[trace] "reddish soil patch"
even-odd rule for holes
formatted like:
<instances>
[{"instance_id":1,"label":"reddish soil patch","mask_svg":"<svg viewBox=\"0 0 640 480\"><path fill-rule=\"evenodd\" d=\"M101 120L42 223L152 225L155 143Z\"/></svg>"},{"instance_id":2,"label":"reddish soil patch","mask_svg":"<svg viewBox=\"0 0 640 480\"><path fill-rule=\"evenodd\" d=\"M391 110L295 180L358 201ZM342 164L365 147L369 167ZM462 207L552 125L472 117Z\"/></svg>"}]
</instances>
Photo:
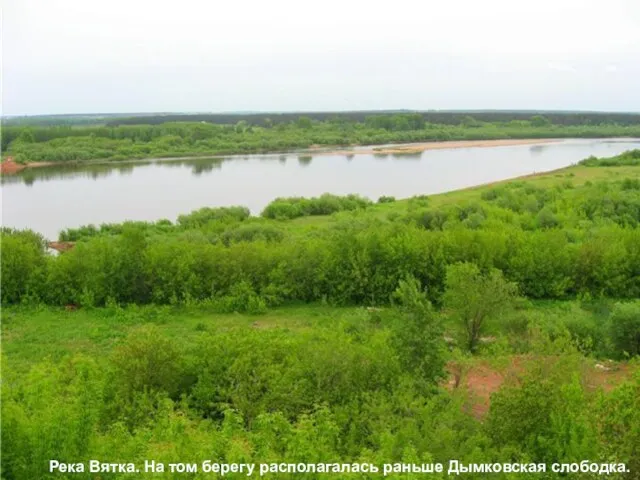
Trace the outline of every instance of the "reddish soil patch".
<instances>
[{"instance_id":1,"label":"reddish soil patch","mask_svg":"<svg viewBox=\"0 0 640 480\"><path fill-rule=\"evenodd\" d=\"M468 392L469 396L467 407L476 418L482 418L488 412L491 394L499 389L505 378L505 373L497 371L485 365L477 365L472 367L467 371L463 372L459 365L452 365L447 366L451 376L446 388L452 389L463 388Z\"/></svg>"},{"instance_id":2,"label":"reddish soil patch","mask_svg":"<svg viewBox=\"0 0 640 480\"><path fill-rule=\"evenodd\" d=\"M67 251L71 249L75 246L75 242L48 242L47 245L48 247L58 251L59 252L63 252Z\"/></svg>"},{"instance_id":3,"label":"reddish soil patch","mask_svg":"<svg viewBox=\"0 0 640 480\"><path fill-rule=\"evenodd\" d=\"M497 369L485 364L479 363L466 369L457 364L451 363L447 368L451 376L445 387L451 390L462 388L467 391L468 397L466 407L476 418L480 419L484 417L489 410L491 394L499 390L507 377L522 371L523 367L522 362L524 358L516 356L512 358L508 367ZM583 377L586 387L591 390L602 388L606 391L610 391L629 377L632 371L627 364L618 364L614 362L603 362L584 366Z\"/></svg>"},{"instance_id":4,"label":"reddish soil patch","mask_svg":"<svg viewBox=\"0 0 640 480\"><path fill-rule=\"evenodd\" d=\"M12 157L8 157L4 162L0 163L0 174L14 174L26 168L25 165L20 164L14 161Z\"/></svg>"}]
</instances>

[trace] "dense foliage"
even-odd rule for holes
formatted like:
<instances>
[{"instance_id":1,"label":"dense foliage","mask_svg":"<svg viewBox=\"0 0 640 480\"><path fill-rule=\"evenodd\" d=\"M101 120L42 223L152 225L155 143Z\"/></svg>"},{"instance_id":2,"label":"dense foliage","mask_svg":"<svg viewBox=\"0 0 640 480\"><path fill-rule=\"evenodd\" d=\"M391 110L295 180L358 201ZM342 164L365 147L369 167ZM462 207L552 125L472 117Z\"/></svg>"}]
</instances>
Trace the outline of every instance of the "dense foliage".
<instances>
[{"instance_id":1,"label":"dense foliage","mask_svg":"<svg viewBox=\"0 0 640 480\"><path fill-rule=\"evenodd\" d=\"M581 164L587 166L599 166L603 167L610 166L640 166L640 150L636 149L625 152L617 157L605 158L590 157L582 161Z\"/></svg>"},{"instance_id":2,"label":"dense foliage","mask_svg":"<svg viewBox=\"0 0 640 480\"><path fill-rule=\"evenodd\" d=\"M307 216L329 215L341 211L349 211L363 209L372 204L370 200L361 197L357 195L337 196L328 193L316 198L303 198L299 197L283 198L278 198L271 202L262 212L263 217L274 219L290 219Z\"/></svg>"},{"instance_id":3,"label":"dense foliage","mask_svg":"<svg viewBox=\"0 0 640 480\"><path fill-rule=\"evenodd\" d=\"M637 171L626 160L630 152L595 168L583 166L548 175L546 183L516 181L459 194L454 201L420 196L405 200L371 202L356 196L277 199L257 218L244 207L203 208L177 219L83 227L62 232L60 239L75 242L74 248L56 256L47 253L44 238L29 231L2 230L2 479L67 478L47 473L49 461L158 462L319 463L443 463L460 461L466 464L591 462L625 464L631 472L608 478L637 478L640 473L640 301L640 189ZM136 478L217 478L213 473L138 474ZM344 478L338 475L277 473L264 478ZM596 478L592 473L554 474L530 478ZM480 371L481 390L470 382L472 370ZM604 173L578 181L574 172ZM88 471L68 478L97 478ZM510 479L513 474L497 473L491 478ZM100 478L128 478L117 474L101 474ZM387 478L416 478L394 473ZM487 478L478 472L465 478Z\"/></svg>"},{"instance_id":4,"label":"dense foliage","mask_svg":"<svg viewBox=\"0 0 640 480\"><path fill-rule=\"evenodd\" d=\"M635 125L640 124L640 114L634 113L606 112L521 111L480 110L472 111L415 111L402 110L398 111L305 112L304 116L312 120L341 122L363 122L369 117L399 115L409 115L420 118L425 122L449 125L458 125L470 117L479 122L515 122L530 121L552 123L560 125L597 125L604 124ZM249 124L266 126L297 121L300 117L299 113L273 113L183 114L161 113L146 113L128 114L125 118L124 114L82 114L19 116L6 117L2 119L2 125L23 125L28 126L105 124L109 126L146 124L150 125L171 122L204 122L216 124L235 124L242 120Z\"/></svg>"},{"instance_id":5,"label":"dense foliage","mask_svg":"<svg viewBox=\"0 0 640 480\"><path fill-rule=\"evenodd\" d=\"M51 310L9 309L4 332L32 332L29 339L11 338L10 346L17 342L22 350L11 349L3 374L2 405L3 479L61 478L60 474L47 474L49 459L75 463L98 459L104 462L135 462L140 468L148 458L166 464L177 462L336 463L370 462L374 464L447 462L453 458L468 463L523 462L615 462L638 468L639 376L631 376L606 392L589 386L588 362L561 335L554 339L534 333L519 335L530 342L527 355L518 357L518 367L493 396L487 412L480 415L468 406L474 399L462 388L439 388L445 361L454 355L444 347L441 322L413 279L401 281L395 297L396 307L371 314L360 308L352 314L333 316L324 308L314 322L301 327L218 326L209 313L176 336L168 333L181 310L113 306L83 313ZM35 350L28 358L28 345L35 338L43 347L54 342L61 354L52 359ZM211 478L212 474L167 472L163 474L139 474L136 478ZM70 323L78 330L92 324L92 328L69 338L55 332ZM265 478L333 478L317 474L299 475L279 473ZM33 329L32 322L48 322L59 329ZM87 471L72 478L96 478ZM104 345L100 350L86 350L86 345ZM543 478L562 478L550 472ZM103 474L100 478L125 478ZM380 473L360 478L380 478ZM494 478L514 478L497 473ZM594 478L584 474L570 478ZM482 473L467 478L485 478ZM127 333L114 335L124 327ZM408 478L398 474L388 478Z\"/></svg>"},{"instance_id":6,"label":"dense foliage","mask_svg":"<svg viewBox=\"0 0 640 480\"><path fill-rule=\"evenodd\" d=\"M613 123L603 118L601 122L552 123L549 118L536 115L519 120L484 122L467 115L457 117L455 123L437 123L428 121L420 114L370 115L356 122L344 117L332 117L322 121L299 116L286 122L265 122L261 126L241 120L234 124L216 124L201 122L169 122L151 125L139 124L111 126L7 126L3 128L2 149L4 156L12 156L17 162L73 162L91 160L122 160L140 158L218 155L284 151L322 145L330 146L369 145L394 143L518 138L621 137L640 137L640 122Z\"/></svg>"},{"instance_id":7,"label":"dense foliage","mask_svg":"<svg viewBox=\"0 0 640 480\"><path fill-rule=\"evenodd\" d=\"M131 222L120 225L89 226L62 232L61 240L79 241L73 250L54 257L47 254L42 242L23 232L3 231L2 268L2 303L6 304L36 300L54 305L104 305L110 301L121 303L155 303L214 302L232 295L232 289L239 284L261 298L266 306L287 302L324 300L338 305L361 304L377 305L386 303L400 280L410 275L429 287L429 300L440 304L445 286L447 266L462 262L473 264L483 273L498 269L507 281L516 283L521 294L529 298L560 299L578 295L640 298L640 190L636 179L599 180L575 186L569 172L551 188L541 188L526 182L514 182L483 190L480 198L436 206L420 196L404 202L375 205L357 196L338 197L327 195L314 199L278 199L265 208L264 217L285 218L338 212L321 228L305 228L267 218L253 218L245 207L206 208L179 217L175 225L167 220L152 223Z\"/></svg>"}]
</instances>

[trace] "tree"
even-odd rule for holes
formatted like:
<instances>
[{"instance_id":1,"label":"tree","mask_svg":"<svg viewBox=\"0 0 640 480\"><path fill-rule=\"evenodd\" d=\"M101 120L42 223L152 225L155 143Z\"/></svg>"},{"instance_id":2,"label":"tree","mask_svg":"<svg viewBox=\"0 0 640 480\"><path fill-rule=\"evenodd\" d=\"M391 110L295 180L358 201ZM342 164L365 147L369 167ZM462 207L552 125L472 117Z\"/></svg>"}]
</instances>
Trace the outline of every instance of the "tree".
<instances>
[{"instance_id":1,"label":"tree","mask_svg":"<svg viewBox=\"0 0 640 480\"><path fill-rule=\"evenodd\" d=\"M298 118L297 123L298 128L305 129L310 129L313 125L311 118L304 116Z\"/></svg>"},{"instance_id":2,"label":"tree","mask_svg":"<svg viewBox=\"0 0 640 480\"><path fill-rule=\"evenodd\" d=\"M445 354L446 347L444 340L442 324L427 297L426 292L421 289L420 282L411 276L409 276L399 282L398 287L392 295L392 301L397 304L402 314L393 330L392 339L404 368L417 375L428 384L434 384L444 376Z\"/></svg>"},{"instance_id":3,"label":"tree","mask_svg":"<svg viewBox=\"0 0 640 480\"><path fill-rule=\"evenodd\" d=\"M537 127L545 127L551 125L551 124L550 120L546 117L541 115L535 115L530 118L530 119L532 126Z\"/></svg>"},{"instance_id":4,"label":"tree","mask_svg":"<svg viewBox=\"0 0 640 480\"><path fill-rule=\"evenodd\" d=\"M243 133L247 130L248 124L245 120L241 120L237 122L235 126L235 132L238 133Z\"/></svg>"},{"instance_id":5,"label":"tree","mask_svg":"<svg viewBox=\"0 0 640 480\"><path fill-rule=\"evenodd\" d=\"M471 128L477 128L481 126L481 123L477 120L471 116L466 115L460 122L461 126Z\"/></svg>"},{"instance_id":6,"label":"tree","mask_svg":"<svg viewBox=\"0 0 640 480\"><path fill-rule=\"evenodd\" d=\"M33 131L29 128L24 128L20 133L16 140L16 142L30 143L34 143L36 141L35 138Z\"/></svg>"},{"instance_id":7,"label":"tree","mask_svg":"<svg viewBox=\"0 0 640 480\"><path fill-rule=\"evenodd\" d=\"M512 308L517 297L517 285L504 279L502 274L498 269L493 269L486 275L482 274L477 265L470 263L458 263L447 268L444 301L445 307L451 311L453 315L457 317L464 327L466 345L471 352L475 350L486 322L491 319Z\"/></svg>"}]
</instances>

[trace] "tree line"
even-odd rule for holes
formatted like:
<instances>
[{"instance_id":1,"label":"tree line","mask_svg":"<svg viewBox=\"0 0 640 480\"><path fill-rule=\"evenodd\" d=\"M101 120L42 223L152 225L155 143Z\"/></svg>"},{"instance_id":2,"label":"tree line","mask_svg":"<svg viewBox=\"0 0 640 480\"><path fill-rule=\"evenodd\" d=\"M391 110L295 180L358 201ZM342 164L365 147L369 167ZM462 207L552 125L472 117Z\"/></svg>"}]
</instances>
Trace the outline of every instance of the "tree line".
<instances>
[{"instance_id":1,"label":"tree line","mask_svg":"<svg viewBox=\"0 0 640 480\"><path fill-rule=\"evenodd\" d=\"M468 115L462 116L456 124L429 123L420 114L369 115L361 121L353 122L338 117L322 121L303 116L284 123L268 122L264 125L255 125L241 119L234 124L216 124L204 122L167 122L149 125L142 124L107 126L7 126L3 128L2 147L4 157L11 156L18 162L77 162L91 160L118 160L159 157L220 155L251 153L281 152L321 145L330 146L370 145L394 143L525 138L571 138L640 137L640 123L557 124L547 117L536 114L524 120L513 120L506 122L484 122Z\"/></svg>"}]
</instances>

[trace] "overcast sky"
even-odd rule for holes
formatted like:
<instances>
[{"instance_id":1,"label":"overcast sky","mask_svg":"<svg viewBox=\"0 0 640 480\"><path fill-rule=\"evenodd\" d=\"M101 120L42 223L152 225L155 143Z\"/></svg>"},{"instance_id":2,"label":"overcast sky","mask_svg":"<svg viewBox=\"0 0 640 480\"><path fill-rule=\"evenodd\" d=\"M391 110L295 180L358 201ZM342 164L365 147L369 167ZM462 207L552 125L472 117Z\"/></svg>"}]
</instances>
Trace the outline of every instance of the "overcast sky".
<instances>
[{"instance_id":1,"label":"overcast sky","mask_svg":"<svg viewBox=\"0 0 640 480\"><path fill-rule=\"evenodd\" d=\"M3 114L182 111L279 111L379 109L542 109L640 111L640 0L325 0L313 2L298 0L3 0L2 28L3 52Z\"/></svg>"}]
</instances>

